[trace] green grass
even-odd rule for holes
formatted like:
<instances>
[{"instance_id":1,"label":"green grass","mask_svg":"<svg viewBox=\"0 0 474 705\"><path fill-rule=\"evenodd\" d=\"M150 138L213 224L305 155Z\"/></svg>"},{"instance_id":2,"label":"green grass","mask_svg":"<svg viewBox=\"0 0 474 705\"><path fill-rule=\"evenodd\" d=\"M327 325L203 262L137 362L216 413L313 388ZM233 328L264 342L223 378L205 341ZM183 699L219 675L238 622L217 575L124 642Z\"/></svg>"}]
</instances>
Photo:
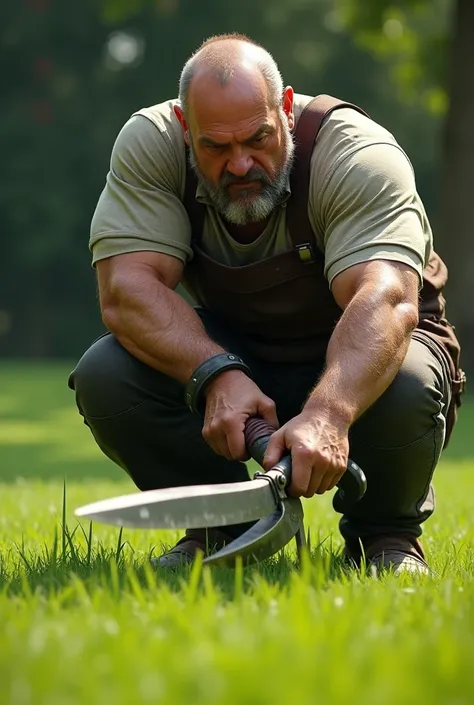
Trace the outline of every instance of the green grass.
<instances>
[{"instance_id":1,"label":"green grass","mask_svg":"<svg viewBox=\"0 0 474 705\"><path fill-rule=\"evenodd\" d=\"M427 578L379 578L343 569L336 517L326 496L305 503L306 523L312 529L312 557L297 568L293 549L256 568L234 571L199 566L175 574L153 573L148 566L148 555L178 538L178 532L124 531L100 525L78 525L72 513L77 505L135 489L122 472L100 454L75 411L71 392L66 388L67 365L1 365L0 372L0 705L47 705L172 703L178 705L342 704L387 705L465 705L474 701L474 528L472 522L474 488L473 403L464 406L455 437L436 474L438 511L426 526L424 542L435 576Z\"/></svg>"}]
</instances>

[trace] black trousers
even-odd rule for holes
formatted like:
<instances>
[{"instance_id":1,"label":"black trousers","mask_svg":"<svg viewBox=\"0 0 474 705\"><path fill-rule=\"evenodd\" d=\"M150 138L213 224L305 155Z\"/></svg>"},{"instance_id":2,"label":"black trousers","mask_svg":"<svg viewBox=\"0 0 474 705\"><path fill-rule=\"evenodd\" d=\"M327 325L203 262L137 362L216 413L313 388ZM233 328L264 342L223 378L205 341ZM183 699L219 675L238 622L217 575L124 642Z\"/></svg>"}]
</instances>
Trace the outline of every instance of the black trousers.
<instances>
[{"instance_id":1,"label":"black trousers","mask_svg":"<svg viewBox=\"0 0 474 705\"><path fill-rule=\"evenodd\" d=\"M69 377L69 385L75 392L79 411L102 452L129 474L139 489L144 490L191 484L244 481L249 479L246 464L217 456L202 438L202 420L185 407L183 386L175 380L147 366L128 353L111 334L104 334L86 351ZM335 511L341 514L340 531L350 545L384 533L402 532L418 536L422 533L421 525L433 513L435 505L431 479L442 450L445 436L445 414L450 401L450 385L442 357L418 340L412 340L401 370L387 390L350 430L350 456L365 472L368 485L367 493L359 503L347 506L336 491L333 503ZM324 359L308 364L275 364L255 359L245 350L245 345L203 310L199 312L210 336L228 349L242 356L251 368L256 382L264 392L275 401L280 425L297 415L322 371ZM228 532L237 535L245 527L241 525Z\"/></svg>"}]
</instances>

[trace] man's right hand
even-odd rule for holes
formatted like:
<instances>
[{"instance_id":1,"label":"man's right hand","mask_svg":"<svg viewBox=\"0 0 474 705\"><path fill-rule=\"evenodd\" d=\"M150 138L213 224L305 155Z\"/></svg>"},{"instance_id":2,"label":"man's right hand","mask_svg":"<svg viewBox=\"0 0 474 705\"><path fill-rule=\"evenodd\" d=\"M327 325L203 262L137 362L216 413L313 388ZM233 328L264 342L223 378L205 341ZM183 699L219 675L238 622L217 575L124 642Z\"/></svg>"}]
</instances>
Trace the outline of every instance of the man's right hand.
<instances>
[{"instance_id":1,"label":"man's right hand","mask_svg":"<svg viewBox=\"0 0 474 705\"><path fill-rule=\"evenodd\" d=\"M245 442L244 430L247 419L252 416L260 416L277 429L279 425L274 402L262 392L258 386L243 372L239 370L230 370L222 373L209 383L205 391L206 403L206 409L202 434L205 440L216 453L223 456L229 460L248 460L249 456Z\"/></svg>"}]
</instances>

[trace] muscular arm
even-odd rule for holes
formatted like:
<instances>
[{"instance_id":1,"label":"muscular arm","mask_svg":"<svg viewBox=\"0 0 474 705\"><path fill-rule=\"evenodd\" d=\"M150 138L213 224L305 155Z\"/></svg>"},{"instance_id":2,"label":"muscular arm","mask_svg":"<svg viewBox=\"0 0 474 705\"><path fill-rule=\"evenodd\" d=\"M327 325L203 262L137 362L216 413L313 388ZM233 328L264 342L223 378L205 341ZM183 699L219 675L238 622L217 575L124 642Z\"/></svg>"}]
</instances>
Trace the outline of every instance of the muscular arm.
<instances>
[{"instance_id":1,"label":"muscular arm","mask_svg":"<svg viewBox=\"0 0 474 705\"><path fill-rule=\"evenodd\" d=\"M326 161L319 151L314 167L326 163L326 171L313 177L310 206L323 239L325 258L325 272L335 298L343 312L328 345L325 371L309 396L301 413L273 434L267 448L265 467L269 468L280 459L285 449L290 449L293 462L292 484L289 491L296 496L310 497L334 488L346 469L349 452L349 430L353 423L383 394L398 372L406 354L412 332L418 321L418 289L421 275L431 247L431 230L416 188L412 166L388 133L380 134L380 129L366 122L355 129L351 119L333 143L338 145L339 152L329 151ZM348 140L341 136L348 131L352 137Z\"/></svg>"},{"instance_id":2,"label":"muscular arm","mask_svg":"<svg viewBox=\"0 0 474 705\"><path fill-rule=\"evenodd\" d=\"M97 265L101 308L104 323L130 353L146 364L186 384L196 367L211 356L224 352L223 348L209 338L199 317L191 306L173 290L181 278L183 265L179 259L154 252L140 252L120 255L99 261ZM229 370L219 375L206 387L206 409L202 435L213 450L228 459L244 459L248 457L243 433L246 419L252 415L263 416L273 427L278 425L274 402L263 394L253 381L239 370Z\"/></svg>"},{"instance_id":3,"label":"muscular arm","mask_svg":"<svg viewBox=\"0 0 474 705\"><path fill-rule=\"evenodd\" d=\"M190 222L182 201L182 186L185 157L182 151L182 135L176 135L175 115L168 103L154 110L159 118L155 123L142 116L137 116L128 121L117 138L111 158L111 167L92 222L90 244L97 270L102 317L106 326L129 352L145 364L186 384L197 366L214 355L226 351L209 337L199 317L194 310L174 289L181 279L184 265L192 255ZM216 452L230 459L245 459L247 455L244 436L245 421L250 416L263 416L273 427L278 425L274 402L263 394L256 384L240 370L226 370L213 379L205 388L206 407L202 433L209 446Z\"/></svg>"},{"instance_id":4,"label":"muscular arm","mask_svg":"<svg viewBox=\"0 0 474 705\"><path fill-rule=\"evenodd\" d=\"M326 369L307 401L305 409L324 409L350 426L359 416L379 398L397 374L406 354L411 333L418 323L418 274L406 264L376 260L348 268L334 279L332 289L335 299L344 311L334 331L327 349Z\"/></svg>"},{"instance_id":5,"label":"muscular arm","mask_svg":"<svg viewBox=\"0 0 474 705\"><path fill-rule=\"evenodd\" d=\"M199 317L191 306L173 289L181 279L183 264L178 258L153 252L139 252L120 255L99 261L97 267L100 302L103 322L129 352L146 364L184 383L188 381L194 369L202 362L213 355L224 352L223 348L209 338Z\"/></svg>"},{"instance_id":6,"label":"muscular arm","mask_svg":"<svg viewBox=\"0 0 474 705\"><path fill-rule=\"evenodd\" d=\"M421 200L417 192L413 169L407 157L386 133L377 136L378 129L365 119L364 127L374 140L372 144L362 142L360 148L351 147L328 176L322 200L320 226L324 235L326 272L333 294L343 313L329 343L326 360L326 370L307 403L328 411L334 422L342 427L349 426L380 397L395 377L407 352L411 332L418 322L418 291L423 268L431 247L431 229Z\"/></svg>"}]
</instances>

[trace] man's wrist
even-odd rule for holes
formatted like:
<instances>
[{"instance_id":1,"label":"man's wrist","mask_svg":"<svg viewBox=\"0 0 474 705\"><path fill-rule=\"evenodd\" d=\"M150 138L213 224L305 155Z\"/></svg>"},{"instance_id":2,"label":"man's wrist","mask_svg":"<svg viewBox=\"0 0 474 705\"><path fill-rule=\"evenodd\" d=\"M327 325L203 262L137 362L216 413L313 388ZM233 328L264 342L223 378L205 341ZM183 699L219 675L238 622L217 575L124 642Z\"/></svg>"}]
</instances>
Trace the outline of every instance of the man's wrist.
<instances>
[{"instance_id":1,"label":"man's wrist","mask_svg":"<svg viewBox=\"0 0 474 705\"><path fill-rule=\"evenodd\" d=\"M328 418L332 423L341 427L349 428L354 422L357 416L357 411L349 404L335 394L322 394L316 390L308 397L303 409L304 413L322 415Z\"/></svg>"},{"instance_id":2,"label":"man's wrist","mask_svg":"<svg viewBox=\"0 0 474 705\"><path fill-rule=\"evenodd\" d=\"M250 368L245 363L238 355L228 352L215 355L201 363L193 372L185 388L185 403L192 412L204 413L205 405L205 400L204 393L207 386L210 382L223 372L234 369L243 371L250 377L252 376Z\"/></svg>"}]
</instances>

